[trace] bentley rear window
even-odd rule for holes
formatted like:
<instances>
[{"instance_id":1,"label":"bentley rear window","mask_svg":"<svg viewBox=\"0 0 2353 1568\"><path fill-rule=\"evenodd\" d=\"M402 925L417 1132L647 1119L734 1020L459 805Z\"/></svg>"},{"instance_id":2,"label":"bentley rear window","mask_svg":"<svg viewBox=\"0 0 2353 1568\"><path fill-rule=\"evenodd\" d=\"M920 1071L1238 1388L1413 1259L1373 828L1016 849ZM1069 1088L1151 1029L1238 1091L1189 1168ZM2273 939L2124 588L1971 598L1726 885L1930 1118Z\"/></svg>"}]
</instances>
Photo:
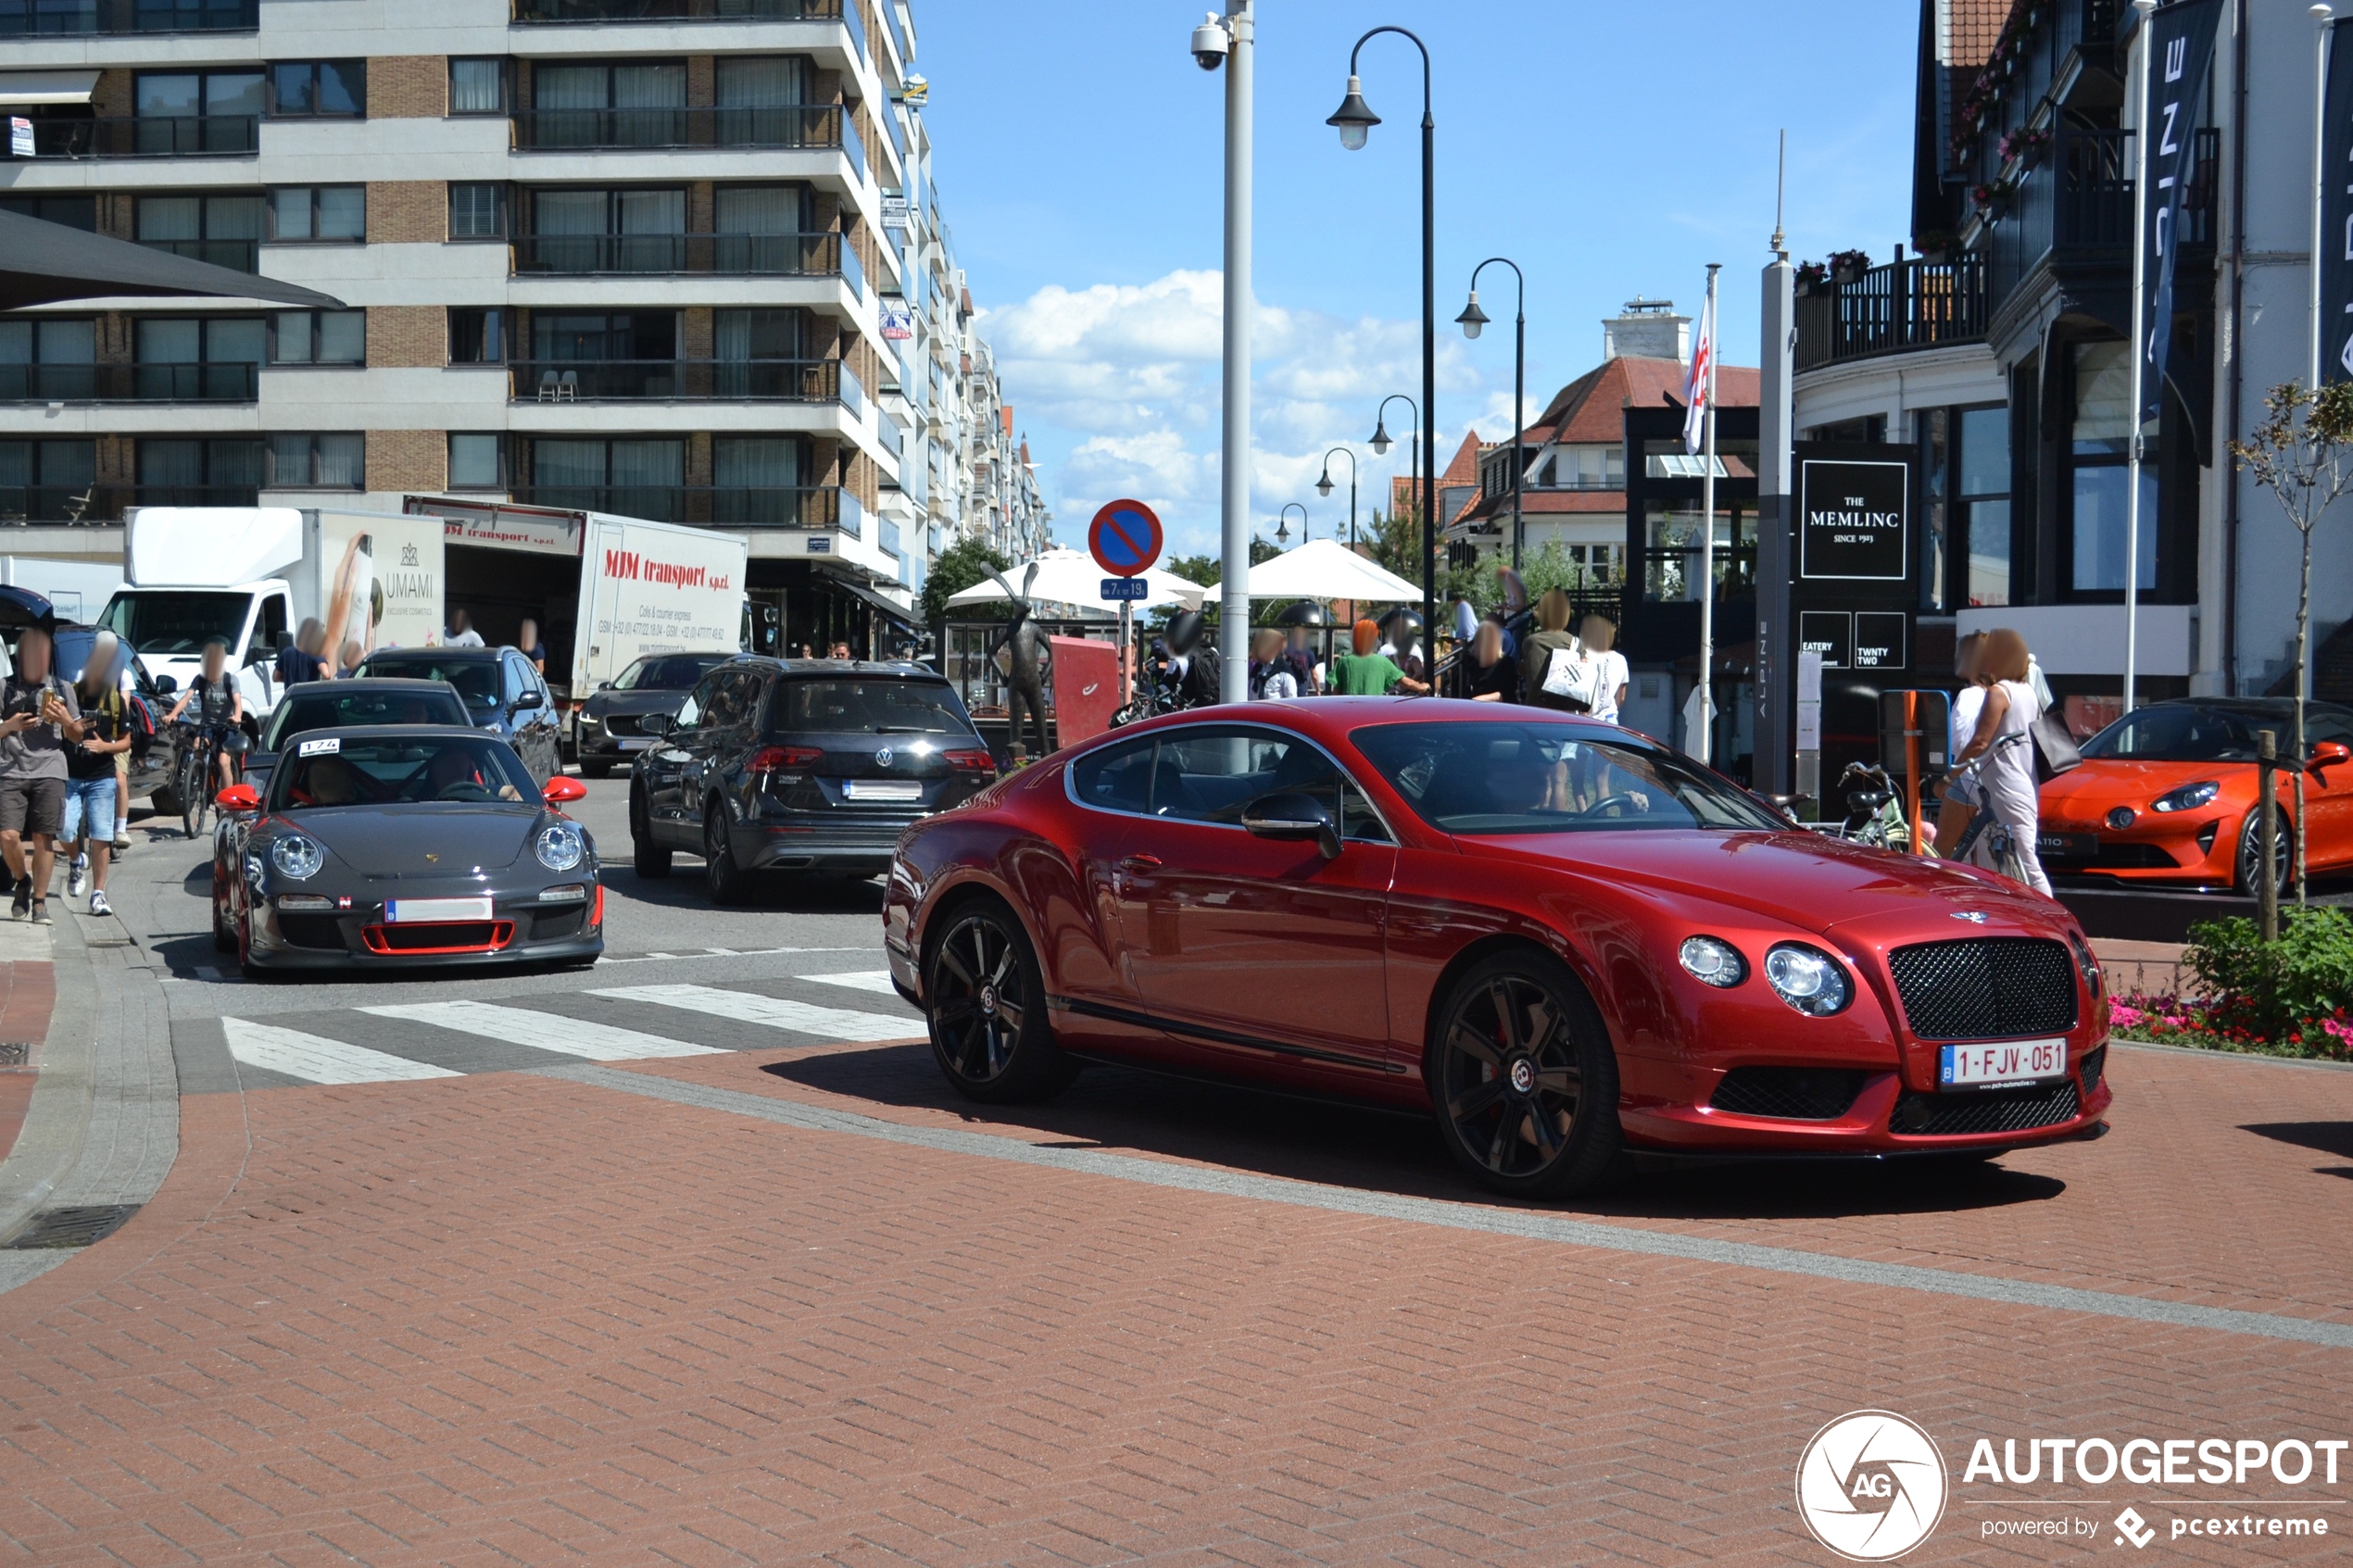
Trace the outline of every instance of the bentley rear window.
<instances>
[{"instance_id":1,"label":"bentley rear window","mask_svg":"<svg viewBox=\"0 0 2353 1568\"><path fill-rule=\"evenodd\" d=\"M1660 748L1599 738L1586 726L1499 721L1392 724L1354 730L1349 738L1425 821L1444 833L1496 835L1651 829L1780 831L1790 825L1748 799L1738 788Z\"/></svg>"},{"instance_id":2,"label":"bentley rear window","mask_svg":"<svg viewBox=\"0 0 2353 1568\"><path fill-rule=\"evenodd\" d=\"M943 682L888 678L866 679L786 679L771 705L769 729L772 739L811 734L971 734L973 726L950 687Z\"/></svg>"}]
</instances>

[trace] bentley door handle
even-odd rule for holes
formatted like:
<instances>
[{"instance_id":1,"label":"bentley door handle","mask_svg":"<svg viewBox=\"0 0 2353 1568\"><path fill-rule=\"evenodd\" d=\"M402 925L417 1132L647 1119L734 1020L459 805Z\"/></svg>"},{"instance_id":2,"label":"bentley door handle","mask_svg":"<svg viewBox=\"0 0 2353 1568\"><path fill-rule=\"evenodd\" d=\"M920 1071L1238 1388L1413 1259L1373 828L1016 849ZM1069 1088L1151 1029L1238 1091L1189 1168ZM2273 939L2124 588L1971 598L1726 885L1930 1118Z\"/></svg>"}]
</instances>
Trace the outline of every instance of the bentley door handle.
<instances>
[{"instance_id":1,"label":"bentley door handle","mask_svg":"<svg viewBox=\"0 0 2353 1568\"><path fill-rule=\"evenodd\" d=\"M1164 864L1159 858L1149 855L1135 855L1125 858L1118 864L1118 869L1124 872L1141 872L1159 869Z\"/></svg>"}]
</instances>

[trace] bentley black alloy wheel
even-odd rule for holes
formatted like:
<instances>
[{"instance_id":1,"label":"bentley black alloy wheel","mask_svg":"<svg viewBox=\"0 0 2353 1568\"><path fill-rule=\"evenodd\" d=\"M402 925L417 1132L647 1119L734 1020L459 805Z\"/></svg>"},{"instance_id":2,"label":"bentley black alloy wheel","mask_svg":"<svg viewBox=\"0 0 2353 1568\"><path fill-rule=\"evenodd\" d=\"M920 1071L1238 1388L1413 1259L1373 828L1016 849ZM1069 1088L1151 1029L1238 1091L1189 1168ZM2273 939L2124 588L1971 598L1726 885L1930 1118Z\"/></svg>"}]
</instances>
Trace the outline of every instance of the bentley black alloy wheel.
<instances>
[{"instance_id":1,"label":"bentley black alloy wheel","mask_svg":"<svg viewBox=\"0 0 2353 1568\"><path fill-rule=\"evenodd\" d=\"M1605 1178L1620 1150L1616 1063L1601 1021L1576 978L1555 959L1532 953L1498 955L1472 968L1456 985L1443 1012L1430 1053L1428 1083L1444 1141L1473 1178L1494 1191L1519 1196L1562 1196L1592 1188Z\"/></svg>"},{"instance_id":2,"label":"bentley black alloy wheel","mask_svg":"<svg viewBox=\"0 0 2353 1568\"><path fill-rule=\"evenodd\" d=\"M930 945L925 990L929 1033L936 1057L952 1086L968 1098L1000 1104L1046 1098L1068 1082L1069 1069L1052 1041L1038 967L1024 930L1002 905L983 901L951 911L947 927Z\"/></svg>"}]
</instances>

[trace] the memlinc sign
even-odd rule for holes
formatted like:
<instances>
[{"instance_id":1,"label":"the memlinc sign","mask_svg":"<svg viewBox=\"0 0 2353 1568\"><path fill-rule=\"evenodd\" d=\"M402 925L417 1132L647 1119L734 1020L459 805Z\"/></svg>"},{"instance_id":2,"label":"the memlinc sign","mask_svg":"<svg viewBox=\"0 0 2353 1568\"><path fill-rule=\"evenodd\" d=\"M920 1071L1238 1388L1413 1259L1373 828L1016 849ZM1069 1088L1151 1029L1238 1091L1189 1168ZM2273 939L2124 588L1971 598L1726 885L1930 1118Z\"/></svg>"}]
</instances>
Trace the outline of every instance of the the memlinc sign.
<instances>
[{"instance_id":1,"label":"the memlinc sign","mask_svg":"<svg viewBox=\"0 0 2353 1568\"><path fill-rule=\"evenodd\" d=\"M1815 581L1901 582L1908 576L1909 546L1908 512L1910 480L1908 465L1899 462L1807 460L1800 463L1800 579Z\"/></svg>"}]
</instances>

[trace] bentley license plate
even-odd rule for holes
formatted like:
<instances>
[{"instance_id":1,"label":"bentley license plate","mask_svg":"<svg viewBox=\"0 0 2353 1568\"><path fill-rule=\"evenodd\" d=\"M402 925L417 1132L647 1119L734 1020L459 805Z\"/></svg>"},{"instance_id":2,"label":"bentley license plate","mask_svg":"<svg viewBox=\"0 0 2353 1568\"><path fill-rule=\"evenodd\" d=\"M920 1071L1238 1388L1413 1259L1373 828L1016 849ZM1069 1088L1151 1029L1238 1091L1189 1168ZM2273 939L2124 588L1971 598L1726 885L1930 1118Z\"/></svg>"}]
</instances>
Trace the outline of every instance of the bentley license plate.
<instances>
[{"instance_id":1,"label":"bentley license plate","mask_svg":"<svg viewBox=\"0 0 2353 1568\"><path fill-rule=\"evenodd\" d=\"M386 920L390 923L466 922L490 921L493 911L493 899L489 896L441 898L412 898L387 900Z\"/></svg>"},{"instance_id":2,"label":"bentley license plate","mask_svg":"<svg viewBox=\"0 0 2353 1568\"><path fill-rule=\"evenodd\" d=\"M2063 1038L1968 1045L1946 1045L1940 1047L1940 1085L1946 1086L1978 1086L2032 1082L2065 1077L2067 1071L2067 1042Z\"/></svg>"},{"instance_id":3,"label":"bentley license plate","mask_svg":"<svg viewBox=\"0 0 2353 1568\"><path fill-rule=\"evenodd\" d=\"M920 801L923 795L923 786L919 782L890 780L848 780L843 784L844 798L850 800L907 803Z\"/></svg>"}]
</instances>

